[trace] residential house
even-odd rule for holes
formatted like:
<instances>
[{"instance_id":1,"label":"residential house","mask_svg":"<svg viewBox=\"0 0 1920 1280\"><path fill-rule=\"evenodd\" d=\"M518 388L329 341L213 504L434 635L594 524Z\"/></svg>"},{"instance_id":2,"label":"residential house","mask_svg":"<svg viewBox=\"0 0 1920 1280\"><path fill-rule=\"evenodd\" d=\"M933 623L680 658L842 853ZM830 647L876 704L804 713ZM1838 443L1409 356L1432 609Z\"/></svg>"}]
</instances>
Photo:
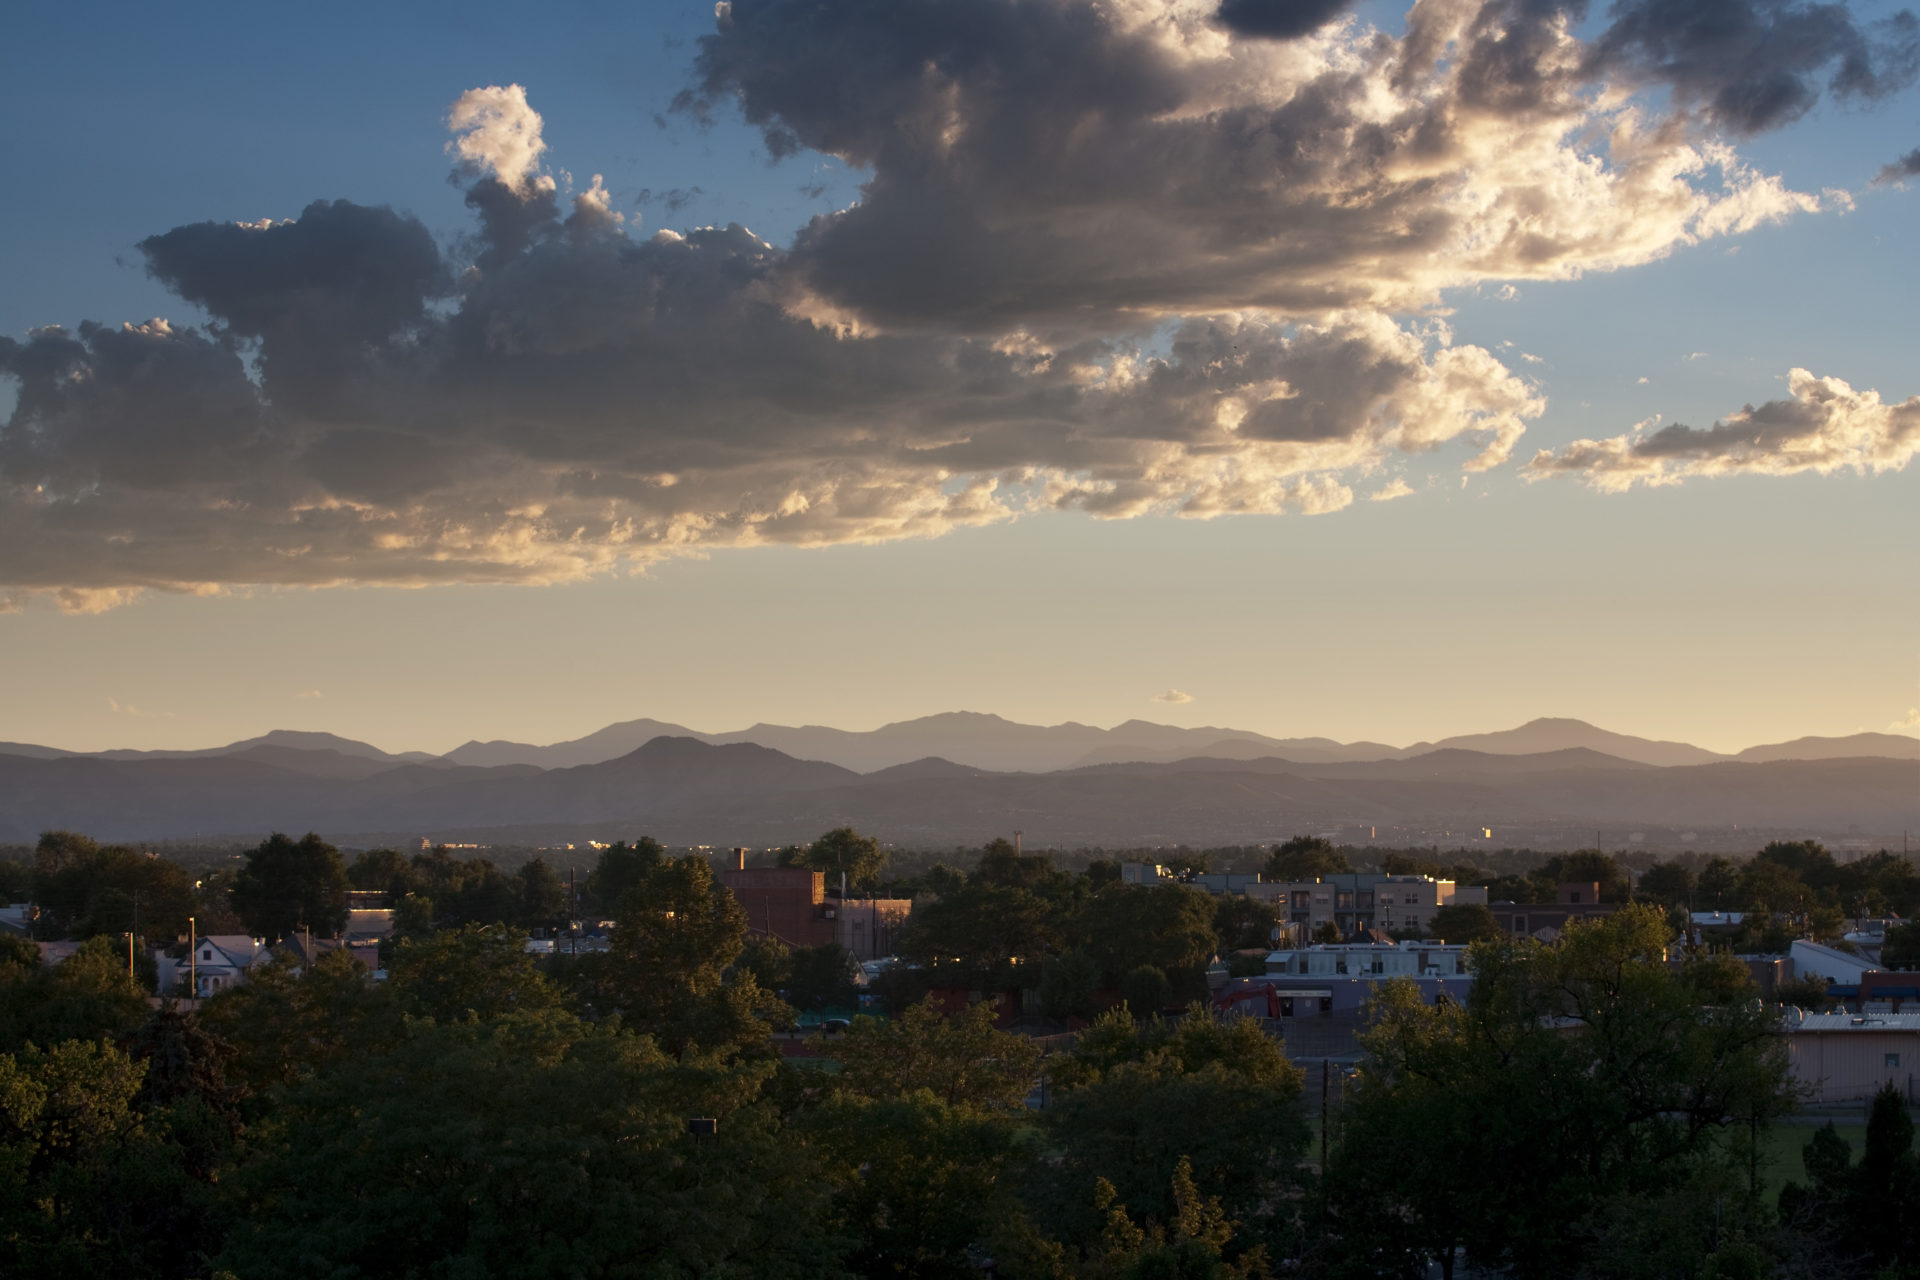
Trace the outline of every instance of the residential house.
<instances>
[{"instance_id":1,"label":"residential house","mask_svg":"<svg viewBox=\"0 0 1920 1280\"><path fill-rule=\"evenodd\" d=\"M253 964L268 956L269 950L263 940L242 935L201 935L195 941L190 967L195 986L193 996L201 999L243 980Z\"/></svg>"}]
</instances>

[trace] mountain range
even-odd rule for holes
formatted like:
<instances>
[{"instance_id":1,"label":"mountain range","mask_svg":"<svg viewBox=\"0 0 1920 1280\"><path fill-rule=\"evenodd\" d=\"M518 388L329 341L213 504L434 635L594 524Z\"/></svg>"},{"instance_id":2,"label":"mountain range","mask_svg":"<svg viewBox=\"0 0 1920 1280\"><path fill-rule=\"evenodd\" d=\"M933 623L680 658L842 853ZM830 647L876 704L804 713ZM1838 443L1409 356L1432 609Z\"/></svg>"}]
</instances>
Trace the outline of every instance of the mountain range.
<instances>
[{"instance_id":1,"label":"mountain range","mask_svg":"<svg viewBox=\"0 0 1920 1280\"><path fill-rule=\"evenodd\" d=\"M1130 722L1105 730L1083 725L1031 726L983 715L953 712L861 733L815 727L759 726L736 734L704 735L652 720L627 721L560 744L470 743L444 756L390 752L334 735L279 731L208 751L75 753L29 744L0 744L0 842L29 842L43 829L71 829L114 840L241 836L314 829L351 844L432 838L530 844L651 834L674 843L772 845L807 839L832 826L853 825L897 844L928 848L974 843L1019 828L1035 841L1059 846L1258 843L1309 830L1398 845L1489 839L1546 846L1612 829L1623 840L1738 847L1759 829L1894 841L1920 825L1920 740L1872 733L1753 747L1734 756L1609 732L1576 720L1539 720L1501 733L1469 735L1404 748Z\"/></svg>"},{"instance_id":2,"label":"mountain range","mask_svg":"<svg viewBox=\"0 0 1920 1280\"><path fill-rule=\"evenodd\" d=\"M1507 755L1585 748L1634 762L1662 766L1733 760L1825 759L1858 756L1920 758L1920 739L1878 732L1755 746L1730 757L1684 743L1658 741L1605 731L1578 719L1544 718L1501 732L1463 735L1401 748L1366 741L1343 743L1323 737L1275 738L1249 731L1214 727L1182 728L1133 719L1108 729L1071 722L1050 726L1026 725L991 714L952 712L889 724L867 732L822 727L758 724L746 730L713 734L647 718L617 723L581 738L543 746L506 741L468 742L442 757L455 765L529 764L550 769L596 763L623 755L659 736L686 737L716 745L753 742L799 758L830 762L863 773L930 756L976 767L1006 771L1047 772L1105 763L1169 762L1196 757L1251 759L1276 756L1299 762L1329 763L1402 759L1453 748Z\"/></svg>"}]
</instances>

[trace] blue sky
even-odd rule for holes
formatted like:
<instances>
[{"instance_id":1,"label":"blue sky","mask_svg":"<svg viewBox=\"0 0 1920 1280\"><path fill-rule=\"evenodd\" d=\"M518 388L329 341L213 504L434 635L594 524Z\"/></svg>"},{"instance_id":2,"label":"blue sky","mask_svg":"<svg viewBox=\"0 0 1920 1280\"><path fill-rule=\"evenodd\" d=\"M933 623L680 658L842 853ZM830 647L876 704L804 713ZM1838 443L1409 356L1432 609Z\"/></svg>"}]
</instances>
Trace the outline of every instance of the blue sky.
<instances>
[{"instance_id":1,"label":"blue sky","mask_svg":"<svg viewBox=\"0 0 1920 1280\"><path fill-rule=\"evenodd\" d=\"M463 573L392 564L351 542L321 575L284 574L233 549L261 533L223 520L233 496L159 508L147 490L83 476L193 423L63 420L71 448L14 409L15 378L0 379L0 442L38 428L51 444L27 462L0 457L0 632L0 737L73 747L206 745L278 727L324 728L399 748L447 749L469 736L554 740L643 714L719 731L759 719L861 726L962 706L1035 721L1150 719L1404 743L1557 713L1714 747L1908 724L1920 693L1916 478L1893 416L1879 474L1804 469L1762 449L1663 485L1624 488L1567 449L1680 422L1704 429L1749 405L1791 404L1794 367L1897 406L1915 395L1916 184L1873 180L1920 142L1920 97L1909 84L1870 100L1825 94L1801 119L1745 135L1648 80L1637 97L1648 120L1691 109L1689 146L1730 146L1749 174L1816 204L1694 243L1659 243L1630 266L1576 258L1561 280L1483 264L1455 271L1438 252L1381 273L1398 295L1327 314L1225 283L1191 289L1151 197L1078 211L1090 237L1145 217L1162 236L1059 288L1106 298L1115 261L1168 267L1114 313L1054 312L1037 286L997 319L897 305L794 241L808 219L849 208L874 171L807 145L873 123L829 75L805 93L780 83L781 45L754 46L746 7L729 35L741 60L706 126L671 108L715 11L696 3L459 8L41 7L9 18L0 77L15 172L31 178L0 210L0 333L24 345L37 325L221 319L187 300L149 275L140 241L192 223L294 219L316 198L347 200L417 219L450 265L472 258L474 172L449 181L448 110L469 89L523 85L561 206L602 173L621 243L738 222L768 242L766 278L793 314L827 301L867 326L833 353L886 336L925 368L1022 341L1067 359L1078 343L1136 344L1150 361L1196 316L1248 315L1289 381L1273 411L1340 396L1348 352L1406 354L1386 325L1442 350L1485 353L1455 411L1491 414L1522 389L1537 401L1504 460L1472 469L1487 432L1462 429L1429 451L1355 427L1339 463L1261 463L1252 496L1221 490L1213 519L1179 519L1223 453L1199 425L1176 464L1142 445L1191 405L1108 396L1034 446L1000 423L939 427L959 391L913 384L911 444L887 444L899 410L809 384L806 414L754 436L739 405L683 403L656 454L569 452L598 477L667 474L719 432L755 469L675 480L674 543L617 541L651 498L555 516L569 490L538 489L549 529L463 527L461 538L544 539L549 551ZM444 472L514 436L516 467L554 455L556 436L652 431L597 406L588 424L549 386L553 418L453 432L454 403L376 427L430 443ZM737 536L740 495L860 461L847 432L896 461L813 501L794 531ZM97 551L35 525L34 465L103 510ZM519 500L432 475L450 496L382 547ZM936 496L1015 470L1031 477L1005 513L935 510ZM977 180L982 209L1026 198L985 146L950 181ZM739 104L758 94L803 144L777 164ZM988 461L908 474L896 459L947 445L961 431ZM1354 56L1330 35L1246 65L1282 78L1295 58ZM313 458L327 429L348 449L373 437L331 419L286 448ZM1327 333L1327 361L1295 375L1302 326ZM275 424L295 419L295 397L251 370ZM1404 10L1368 5L1350 19L1400 36ZM885 382L887 357L852 358L841 378ZM479 292L461 284L427 313L477 312ZM1430 414L1438 373L1395 402ZM1898 11L1884 4L1851 10L1863 33ZM1147 424L1115 444L1107 421L1138 412ZM518 285L558 311L553 275ZM1612 20L1603 9L1577 28L1591 47ZM794 66L833 66L827 54L795 48ZM1494 164L1466 141L1461 165ZM1031 367L1002 388L1025 398ZM1574 133L1566 154L1601 155ZM1561 469L1527 471L1540 449ZM1067 215L1035 205L1032 226Z\"/></svg>"}]
</instances>

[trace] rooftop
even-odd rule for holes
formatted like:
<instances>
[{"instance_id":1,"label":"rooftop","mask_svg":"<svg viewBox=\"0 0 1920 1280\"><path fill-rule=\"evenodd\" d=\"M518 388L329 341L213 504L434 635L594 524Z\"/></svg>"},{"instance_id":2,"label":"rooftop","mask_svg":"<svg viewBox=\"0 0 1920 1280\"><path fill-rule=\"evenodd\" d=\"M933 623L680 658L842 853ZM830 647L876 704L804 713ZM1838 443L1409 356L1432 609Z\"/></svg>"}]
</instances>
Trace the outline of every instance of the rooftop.
<instances>
[{"instance_id":1,"label":"rooftop","mask_svg":"<svg viewBox=\"0 0 1920 1280\"><path fill-rule=\"evenodd\" d=\"M1920 1031L1920 1013L1881 1013L1862 1015L1843 1013L1826 1014L1806 1014L1797 1025L1790 1025L1789 1029L1801 1032L1883 1031Z\"/></svg>"}]
</instances>

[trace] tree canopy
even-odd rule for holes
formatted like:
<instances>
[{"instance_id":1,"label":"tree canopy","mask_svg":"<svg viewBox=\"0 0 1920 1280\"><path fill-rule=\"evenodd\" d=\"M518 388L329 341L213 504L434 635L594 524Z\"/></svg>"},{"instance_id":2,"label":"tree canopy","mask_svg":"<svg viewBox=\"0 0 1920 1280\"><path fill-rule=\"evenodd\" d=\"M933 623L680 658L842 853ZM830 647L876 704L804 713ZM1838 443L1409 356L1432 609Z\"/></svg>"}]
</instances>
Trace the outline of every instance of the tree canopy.
<instances>
[{"instance_id":1,"label":"tree canopy","mask_svg":"<svg viewBox=\"0 0 1920 1280\"><path fill-rule=\"evenodd\" d=\"M829 886L837 889L843 876L849 889L871 889L888 858L876 839L862 835L851 827L840 827L827 832L804 848L794 847L783 850L779 858L779 865L804 867L824 873Z\"/></svg>"},{"instance_id":2,"label":"tree canopy","mask_svg":"<svg viewBox=\"0 0 1920 1280\"><path fill-rule=\"evenodd\" d=\"M1304 881L1331 874L1345 874L1353 870L1348 858L1322 837L1298 835L1275 847L1264 865L1263 874L1266 879L1280 881Z\"/></svg>"},{"instance_id":3,"label":"tree canopy","mask_svg":"<svg viewBox=\"0 0 1920 1280\"><path fill-rule=\"evenodd\" d=\"M277 831L247 854L246 862L230 890L233 908L251 932L272 944L303 928L324 937L337 934L347 922L350 881L336 848L311 832L297 841Z\"/></svg>"}]
</instances>

